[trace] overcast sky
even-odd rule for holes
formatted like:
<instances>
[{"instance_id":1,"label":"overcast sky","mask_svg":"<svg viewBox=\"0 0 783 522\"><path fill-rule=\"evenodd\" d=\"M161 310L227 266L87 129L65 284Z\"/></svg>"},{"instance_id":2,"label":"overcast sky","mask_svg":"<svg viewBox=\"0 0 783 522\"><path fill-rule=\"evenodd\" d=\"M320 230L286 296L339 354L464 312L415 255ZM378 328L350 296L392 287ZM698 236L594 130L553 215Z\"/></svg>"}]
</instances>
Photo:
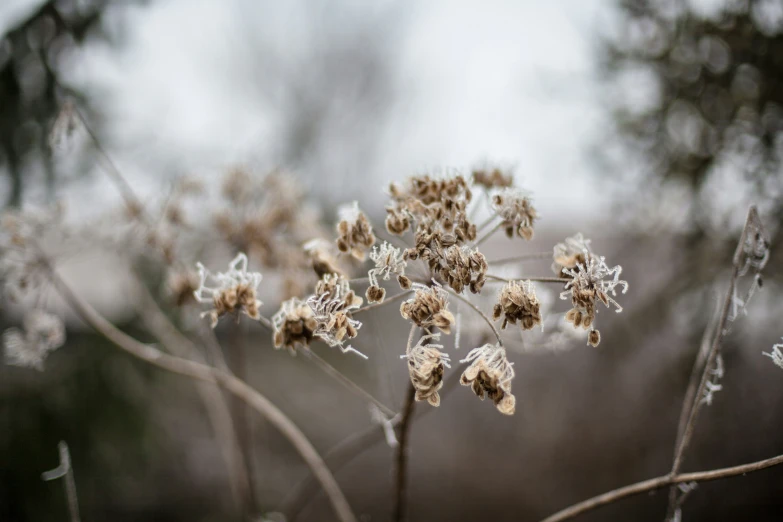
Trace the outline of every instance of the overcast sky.
<instances>
[{"instance_id":1,"label":"overcast sky","mask_svg":"<svg viewBox=\"0 0 783 522\"><path fill-rule=\"evenodd\" d=\"M93 42L69 59L64 72L69 82L86 89L107 118L110 146L123 168L143 186L153 187L162 176L187 172L210 176L231 163L263 164L279 156L280 108L258 93L263 77L309 57L306 45L323 45L363 25L366 39L383 39L383 61L389 72L390 92L378 102L380 128L365 129L363 121L334 117L336 134L354 130L359 137L373 130L373 152L364 163L347 160L363 150L351 151L350 143L336 141L303 168L308 180L336 180L324 189L335 199L345 195L373 204L381 203L383 183L438 166L466 168L485 158L515 166L521 185L532 192L546 221L588 215L603 193L591 180L590 156L606 116L599 102L593 65L595 37L605 21L607 2L600 0L462 2L451 0L420 2L334 2L320 28L320 41L307 37L314 23L305 21L312 3L244 0L159 0L144 8L120 8L107 21L110 30L123 36L119 46ZM40 1L1 0L0 31ZM269 69L264 52L274 53L276 69ZM368 147L360 138L355 149ZM368 117L372 118L374 107L370 102Z\"/></svg>"}]
</instances>

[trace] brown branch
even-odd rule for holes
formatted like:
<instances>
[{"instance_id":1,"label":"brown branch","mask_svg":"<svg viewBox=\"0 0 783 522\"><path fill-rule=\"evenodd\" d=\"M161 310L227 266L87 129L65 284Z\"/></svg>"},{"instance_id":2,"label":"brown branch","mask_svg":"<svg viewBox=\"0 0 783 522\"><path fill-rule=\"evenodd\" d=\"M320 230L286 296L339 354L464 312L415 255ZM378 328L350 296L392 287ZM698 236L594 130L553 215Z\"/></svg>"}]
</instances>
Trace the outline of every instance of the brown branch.
<instances>
[{"instance_id":1,"label":"brown branch","mask_svg":"<svg viewBox=\"0 0 783 522\"><path fill-rule=\"evenodd\" d=\"M783 463L783 454L772 458L747 464L708 471L696 472L662 476L622 487L581 502L558 512L546 518L541 522L559 522L570 519L605 505L613 503L624 498L659 489L667 486L692 482L703 482L732 477L769 468Z\"/></svg>"},{"instance_id":2,"label":"brown branch","mask_svg":"<svg viewBox=\"0 0 783 522\"><path fill-rule=\"evenodd\" d=\"M53 285L64 299L85 322L117 346L131 355L167 371L222 386L226 390L251 406L281 432L295 448L312 471L326 493L338 519L344 522L356 522L356 518L334 477L317 451L297 426L280 410L264 396L254 389L228 372L197 362L169 355L142 343L122 332L102 316L72 290L50 266L49 271Z\"/></svg>"},{"instance_id":3,"label":"brown branch","mask_svg":"<svg viewBox=\"0 0 783 522\"><path fill-rule=\"evenodd\" d=\"M489 317L484 313L475 305L469 300L457 293L447 288L445 290L453 296L466 304L485 320L484 321L488 324L495 336L499 345L502 346L503 342L497 329Z\"/></svg>"},{"instance_id":4,"label":"brown branch","mask_svg":"<svg viewBox=\"0 0 783 522\"><path fill-rule=\"evenodd\" d=\"M381 307L388 304L399 300L414 292L412 289L407 291L403 292L387 298L382 302L368 305L353 311L352 310L352 315L354 315L374 309Z\"/></svg>"},{"instance_id":5,"label":"brown branch","mask_svg":"<svg viewBox=\"0 0 783 522\"><path fill-rule=\"evenodd\" d=\"M742 266L742 253L752 220L757 219L757 212L755 206L751 206L748 211L747 217L734 255L732 273L728 289L724 300L712 343L706 355L706 361L701 368L704 357L697 356L686 396L683 405L678 431L681 435L676 444L671 472L672 477L677 475L681 469L684 456L693 435L697 417L702 405L701 399L710 376L710 370L714 365L718 355L721 344L726 333L726 326L736 285ZM677 489L672 487L669 492L669 499L667 511L667 518L671 518L674 513L677 495ZM684 429L679 430L686 411L688 411L687 418ZM691 393L697 378L699 383L695 393Z\"/></svg>"},{"instance_id":6,"label":"brown branch","mask_svg":"<svg viewBox=\"0 0 783 522\"><path fill-rule=\"evenodd\" d=\"M563 284L568 283L571 279L567 278L549 277L544 276L542 277L527 277L523 276L518 278L510 279L497 276L489 274L487 274L485 278L507 283L513 281L527 281L545 283L559 283Z\"/></svg>"},{"instance_id":7,"label":"brown branch","mask_svg":"<svg viewBox=\"0 0 783 522\"><path fill-rule=\"evenodd\" d=\"M408 468L407 464L410 450L409 445L409 435L412 422L412 417L415 407L415 389L411 383L409 383L399 427L398 440L398 445L396 449L395 480L395 496L392 517L392 522L401 522L406 518L407 502L407 474Z\"/></svg>"}]
</instances>

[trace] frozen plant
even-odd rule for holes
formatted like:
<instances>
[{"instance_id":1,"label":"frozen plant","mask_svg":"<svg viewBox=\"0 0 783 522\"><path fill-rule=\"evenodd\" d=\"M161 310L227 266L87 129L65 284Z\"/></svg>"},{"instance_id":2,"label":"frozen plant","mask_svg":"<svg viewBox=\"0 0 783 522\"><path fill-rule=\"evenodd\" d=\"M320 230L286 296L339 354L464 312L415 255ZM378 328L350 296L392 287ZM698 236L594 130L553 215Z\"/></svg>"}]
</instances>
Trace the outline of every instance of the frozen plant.
<instances>
[{"instance_id":1,"label":"frozen plant","mask_svg":"<svg viewBox=\"0 0 783 522\"><path fill-rule=\"evenodd\" d=\"M62 346L65 341L65 328L61 319L55 315L41 310L33 310L26 315L23 322L23 330L12 328L7 329L3 334L3 343L6 363L12 365L31 368L43 371L43 363L49 353Z\"/></svg>"},{"instance_id":2,"label":"frozen plant","mask_svg":"<svg viewBox=\"0 0 783 522\"><path fill-rule=\"evenodd\" d=\"M211 327L215 327L220 317L228 313L238 314L240 312L257 321L260 317L259 309L262 303L257 299L257 289L262 280L262 274L255 272L248 272L248 257L243 253L239 253L229 264L228 272L211 273L201 262L196 264L199 277L199 285L194 293L196 300L200 303L210 303L214 309L202 313L202 317L209 316ZM209 279L216 283L215 287L206 286Z\"/></svg>"}]
</instances>

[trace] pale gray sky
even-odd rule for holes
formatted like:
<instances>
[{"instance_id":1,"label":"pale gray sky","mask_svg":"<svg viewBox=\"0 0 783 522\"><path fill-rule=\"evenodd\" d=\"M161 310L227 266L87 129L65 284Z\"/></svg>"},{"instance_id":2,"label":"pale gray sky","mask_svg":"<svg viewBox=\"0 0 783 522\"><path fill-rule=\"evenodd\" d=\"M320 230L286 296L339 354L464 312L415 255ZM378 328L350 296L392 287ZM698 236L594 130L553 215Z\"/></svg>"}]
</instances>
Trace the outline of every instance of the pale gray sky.
<instances>
[{"instance_id":1,"label":"pale gray sky","mask_svg":"<svg viewBox=\"0 0 783 522\"><path fill-rule=\"evenodd\" d=\"M395 32L386 55L392 91L369 165L350 163L350 143L337 142L304 168L307 179L334 179L339 186L326 188L335 198L345 193L369 204L382 203L382 184L434 166L466 168L485 158L516 166L520 184L532 192L546 221L588 216L604 196L599 186L591 182L589 156L607 116L599 102L593 67L595 31L605 30L607 2L600 0L567 0L556 2L497 0L477 2L442 0L423 2L361 2L348 0L334 3L320 30L338 37L357 24L368 24L371 37L385 38L385 11L397 14L387 25ZM280 108L258 92L259 78L267 70L257 66L259 45L275 55L276 67L299 66L308 56L308 11L312 3L241 0L159 0L144 8L119 8L109 19L109 27L123 33L125 43L117 49L102 43L90 44L70 58L64 71L68 80L88 91L109 122L110 146L125 171L143 186L153 188L162 176L186 172L209 176L237 162L263 165L279 153ZM0 4L0 29L8 26L15 17L40 1L4 0ZM338 133L358 124L347 117L334 122Z\"/></svg>"}]
</instances>

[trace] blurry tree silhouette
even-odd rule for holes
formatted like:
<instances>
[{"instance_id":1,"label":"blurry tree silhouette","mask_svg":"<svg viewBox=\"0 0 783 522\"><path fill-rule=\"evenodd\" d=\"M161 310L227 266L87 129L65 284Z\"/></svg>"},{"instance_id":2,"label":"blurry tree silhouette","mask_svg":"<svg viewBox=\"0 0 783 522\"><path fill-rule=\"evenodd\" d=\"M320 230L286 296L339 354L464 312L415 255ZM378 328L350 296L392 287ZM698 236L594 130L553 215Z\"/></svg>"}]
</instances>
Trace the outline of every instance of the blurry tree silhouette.
<instances>
[{"instance_id":1,"label":"blurry tree silhouette","mask_svg":"<svg viewBox=\"0 0 783 522\"><path fill-rule=\"evenodd\" d=\"M614 102L613 111L622 149L636 160L642 158L645 187L654 187L658 185L685 187L691 196L690 223L698 233L708 229L711 196L705 187L726 169L739 179L751 198L760 197L768 211L779 219L783 216L783 197L768 201L783 189L782 161L783 147L783 5L777 0L726 0L708 13L683 0L621 0L618 5L621 18L619 33L604 41L601 67L611 81L619 84L631 74L645 93L639 103Z\"/></svg>"},{"instance_id":2,"label":"blurry tree silhouette","mask_svg":"<svg viewBox=\"0 0 783 522\"><path fill-rule=\"evenodd\" d=\"M0 166L6 169L11 179L8 204L16 206L21 203L25 174L36 166L36 161L40 159L46 176L47 190L51 196L55 181L51 155L47 143L50 125L58 112L63 89L58 79L58 63L63 53L82 43L91 35L100 31L100 21L110 3L106 0L94 0L87 2L71 0L58 1L51 0L43 2L26 17L12 26L0 41ZM69 91L69 96L79 96Z\"/></svg>"}]
</instances>

